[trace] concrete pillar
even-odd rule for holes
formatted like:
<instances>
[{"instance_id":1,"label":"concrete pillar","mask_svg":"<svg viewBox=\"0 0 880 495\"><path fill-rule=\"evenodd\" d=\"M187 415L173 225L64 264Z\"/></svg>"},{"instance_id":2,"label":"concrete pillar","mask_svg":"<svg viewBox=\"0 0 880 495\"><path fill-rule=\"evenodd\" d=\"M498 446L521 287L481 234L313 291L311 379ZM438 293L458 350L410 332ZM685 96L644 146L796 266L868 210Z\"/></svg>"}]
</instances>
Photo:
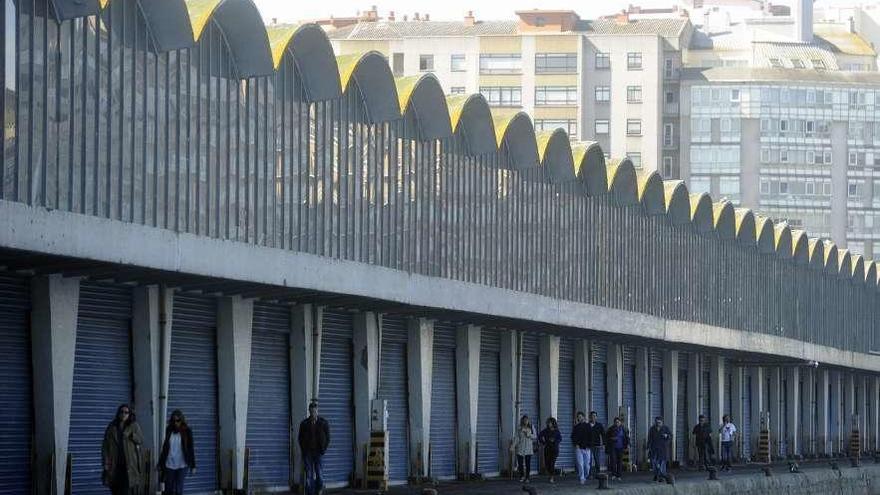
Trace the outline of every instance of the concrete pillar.
<instances>
[{"instance_id":1,"label":"concrete pillar","mask_svg":"<svg viewBox=\"0 0 880 495\"><path fill-rule=\"evenodd\" d=\"M59 274L32 278L31 284L31 344L33 371L34 433L34 448L37 461L33 473L33 482L37 493L64 493L64 486L69 433L79 294L79 279L64 279ZM51 461L53 454L55 458L54 467Z\"/></svg>"},{"instance_id":2,"label":"concrete pillar","mask_svg":"<svg viewBox=\"0 0 880 495\"><path fill-rule=\"evenodd\" d=\"M234 297L221 297L218 302L217 319L218 396L220 468L221 474L220 487L227 487L231 484L234 489L243 488L248 406L249 394L253 312L253 300Z\"/></svg>"},{"instance_id":3,"label":"concrete pillar","mask_svg":"<svg viewBox=\"0 0 880 495\"><path fill-rule=\"evenodd\" d=\"M804 420L799 422L799 426L801 430L800 437L800 451L802 455L814 455L817 453L816 434L813 416L816 409L815 387L814 374L815 370L811 368L805 368L801 370L800 376L802 384L800 400L801 416Z\"/></svg>"},{"instance_id":4,"label":"concrete pillar","mask_svg":"<svg viewBox=\"0 0 880 495\"><path fill-rule=\"evenodd\" d=\"M502 460L502 472L510 472L513 467L509 448L515 436L518 410L518 384L519 356L518 335L514 330L500 333L500 372L501 448L499 455Z\"/></svg>"},{"instance_id":5,"label":"concrete pillar","mask_svg":"<svg viewBox=\"0 0 880 495\"><path fill-rule=\"evenodd\" d=\"M664 422L671 430L673 438L673 446L676 445L675 440L679 434L687 434L677 430L677 421L676 421L678 406L677 402L678 394L678 352L673 350L666 350L663 355L663 382L662 386L664 394L663 403L663 410ZM678 456L673 447L673 453L672 460L682 461L676 457Z\"/></svg>"},{"instance_id":6,"label":"concrete pillar","mask_svg":"<svg viewBox=\"0 0 880 495\"><path fill-rule=\"evenodd\" d=\"M323 308L305 304L291 307L291 333L289 339L290 352L289 363L291 380L290 387L291 412L293 433L292 438L297 438L299 423L308 415L308 404L312 401L317 401L319 374ZM292 460L294 483L299 484L303 470L302 455L298 442L294 441L294 455Z\"/></svg>"},{"instance_id":7,"label":"concrete pillar","mask_svg":"<svg viewBox=\"0 0 880 495\"><path fill-rule=\"evenodd\" d=\"M859 376L856 381L858 389L857 397L856 412L859 416L860 443L863 452L868 452L868 409L866 401L866 393L869 388L869 382L867 377Z\"/></svg>"},{"instance_id":8,"label":"concrete pillar","mask_svg":"<svg viewBox=\"0 0 880 495\"><path fill-rule=\"evenodd\" d=\"M635 364L635 392L636 396L635 400L638 413L638 420L633 423L636 427L640 429L638 436L642 440L642 444L638 446L637 452L637 457L640 462L646 462L647 434L654 420L650 412L650 374L649 349L642 347L636 347Z\"/></svg>"},{"instance_id":9,"label":"concrete pillar","mask_svg":"<svg viewBox=\"0 0 880 495\"><path fill-rule=\"evenodd\" d=\"M830 443L830 453L833 455L841 452L841 446L840 442L841 438L841 416L843 411L842 402L842 393L841 374L837 371L829 371L830 386L829 397L831 411L836 411L837 414L831 416L830 429L828 436Z\"/></svg>"},{"instance_id":10,"label":"concrete pillar","mask_svg":"<svg viewBox=\"0 0 880 495\"><path fill-rule=\"evenodd\" d=\"M614 417L618 416L620 408L623 403L622 391L623 383L623 363L622 346L618 344L609 344L607 356L607 390L608 416L607 423L612 425Z\"/></svg>"},{"instance_id":11,"label":"concrete pillar","mask_svg":"<svg viewBox=\"0 0 880 495\"><path fill-rule=\"evenodd\" d=\"M456 335L456 386L457 424L458 458L459 476L467 477L476 471L476 455L480 360L481 332L480 327L473 325L465 325L457 328Z\"/></svg>"},{"instance_id":12,"label":"concrete pillar","mask_svg":"<svg viewBox=\"0 0 880 495\"><path fill-rule=\"evenodd\" d=\"M539 359L539 398L540 418L535 423L537 430L541 428L548 417L558 417L559 366L560 354L560 337L551 335L543 335L540 340Z\"/></svg>"},{"instance_id":13,"label":"concrete pillar","mask_svg":"<svg viewBox=\"0 0 880 495\"><path fill-rule=\"evenodd\" d=\"M716 452L721 452L720 441L720 435L715 433L722 423L722 417L726 413L725 400L727 396L726 391L726 377L724 357L714 355L710 357L710 386L712 391L710 405L710 414L713 422L712 426L713 434L715 441Z\"/></svg>"},{"instance_id":14,"label":"concrete pillar","mask_svg":"<svg viewBox=\"0 0 880 495\"><path fill-rule=\"evenodd\" d=\"M817 430L815 434L816 440L816 454L826 456L832 454L832 433L829 428L829 423L831 399L829 391L831 385L830 372L826 369L816 369L817 390L818 394L815 398L817 411Z\"/></svg>"},{"instance_id":15,"label":"concrete pillar","mask_svg":"<svg viewBox=\"0 0 880 495\"><path fill-rule=\"evenodd\" d=\"M376 313L370 312L362 312L355 315L354 319L353 344L353 384L354 432L356 448L355 465L355 482L366 479L365 466L367 448L370 442L372 401L377 397L379 374L378 370L379 362L379 326Z\"/></svg>"},{"instance_id":16,"label":"concrete pillar","mask_svg":"<svg viewBox=\"0 0 880 495\"><path fill-rule=\"evenodd\" d=\"M843 384L844 388L843 395L843 413L841 416L841 445L842 451L848 453L849 449L849 445L850 435L856 426L854 422L854 416L856 412L855 390L856 392L855 378L854 374L850 372L844 373Z\"/></svg>"},{"instance_id":17,"label":"concrete pillar","mask_svg":"<svg viewBox=\"0 0 880 495\"><path fill-rule=\"evenodd\" d=\"M410 439L410 459L411 467L410 471L414 477L426 477L428 473L428 448L430 441L430 430L433 357L433 322L423 318L408 320L408 337L407 348L409 407Z\"/></svg>"},{"instance_id":18,"label":"concrete pillar","mask_svg":"<svg viewBox=\"0 0 880 495\"><path fill-rule=\"evenodd\" d=\"M871 419L870 425L869 443L873 452L880 450L880 377L875 376L868 379L868 395L869 415Z\"/></svg>"},{"instance_id":19,"label":"concrete pillar","mask_svg":"<svg viewBox=\"0 0 880 495\"><path fill-rule=\"evenodd\" d=\"M575 373L574 381L575 393L575 401L576 411L582 412L586 415L590 411L591 401L590 388L591 390L590 342L586 340L577 340L575 344L575 361L574 365Z\"/></svg>"},{"instance_id":20,"label":"concrete pillar","mask_svg":"<svg viewBox=\"0 0 880 495\"><path fill-rule=\"evenodd\" d=\"M701 393L702 389L701 384L703 378L702 369L702 362L703 356L695 352L691 352L688 356L687 385L687 398L686 425L688 461L694 464L698 461L698 454L694 444L695 440L691 434L693 426L697 424L699 416L701 413Z\"/></svg>"},{"instance_id":21,"label":"concrete pillar","mask_svg":"<svg viewBox=\"0 0 880 495\"><path fill-rule=\"evenodd\" d=\"M732 390L730 395L733 403L728 406L727 413L731 416L731 420L738 428L738 430L733 447L733 456L735 460L739 460L743 458L743 430L744 426L742 422L744 415L744 403L743 399L744 391L744 383L743 368L739 366L731 366L731 384Z\"/></svg>"},{"instance_id":22,"label":"concrete pillar","mask_svg":"<svg viewBox=\"0 0 880 495\"><path fill-rule=\"evenodd\" d=\"M769 390L769 403L766 408L769 413L770 431L770 448L771 456L775 457L779 455L780 451L780 442L782 433L781 428L782 423L781 406L783 397L781 387L782 371L780 367L776 366L769 368L769 378L768 382Z\"/></svg>"},{"instance_id":23,"label":"concrete pillar","mask_svg":"<svg viewBox=\"0 0 880 495\"><path fill-rule=\"evenodd\" d=\"M749 370L751 377L751 443L751 451L755 457L759 451L759 439L762 426L761 416L765 410L764 397L764 389L766 385L765 376L765 370L760 367L756 367Z\"/></svg>"},{"instance_id":24,"label":"concrete pillar","mask_svg":"<svg viewBox=\"0 0 880 495\"><path fill-rule=\"evenodd\" d=\"M800 442L802 425L800 419L800 368L793 366L786 369L786 402L788 406L786 413L787 419L786 441L789 455L796 455L801 453L801 449Z\"/></svg>"}]
</instances>

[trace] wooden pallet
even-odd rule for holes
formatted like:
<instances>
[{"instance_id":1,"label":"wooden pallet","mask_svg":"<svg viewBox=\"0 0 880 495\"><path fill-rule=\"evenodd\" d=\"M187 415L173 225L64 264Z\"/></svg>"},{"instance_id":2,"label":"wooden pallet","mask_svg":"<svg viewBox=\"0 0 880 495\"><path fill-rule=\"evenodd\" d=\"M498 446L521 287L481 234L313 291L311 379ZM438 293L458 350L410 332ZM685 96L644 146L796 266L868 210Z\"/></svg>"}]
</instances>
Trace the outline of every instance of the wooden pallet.
<instances>
[{"instance_id":1,"label":"wooden pallet","mask_svg":"<svg viewBox=\"0 0 880 495\"><path fill-rule=\"evenodd\" d=\"M388 465L387 461L388 445L388 436L387 432L371 432L367 455L366 466L366 488L386 491L388 487Z\"/></svg>"},{"instance_id":2,"label":"wooden pallet","mask_svg":"<svg viewBox=\"0 0 880 495\"><path fill-rule=\"evenodd\" d=\"M771 463L770 452L770 433L766 430L762 430L759 435L758 451L757 458L759 462Z\"/></svg>"}]
</instances>

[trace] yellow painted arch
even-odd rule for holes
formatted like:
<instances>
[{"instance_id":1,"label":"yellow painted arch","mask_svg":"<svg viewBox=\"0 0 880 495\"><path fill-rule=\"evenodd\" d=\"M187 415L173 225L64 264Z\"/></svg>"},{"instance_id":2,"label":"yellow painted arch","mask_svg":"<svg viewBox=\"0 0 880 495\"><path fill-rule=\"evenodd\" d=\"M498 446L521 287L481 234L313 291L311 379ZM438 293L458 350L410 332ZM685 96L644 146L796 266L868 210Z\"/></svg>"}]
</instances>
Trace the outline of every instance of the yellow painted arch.
<instances>
[{"instance_id":1,"label":"yellow painted arch","mask_svg":"<svg viewBox=\"0 0 880 495\"><path fill-rule=\"evenodd\" d=\"M637 173L638 199L647 215L660 215L666 213L664 194L664 189L662 176L655 171L647 172L643 170Z\"/></svg>"},{"instance_id":2,"label":"yellow painted arch","mask_svg":"<svg viewBox=\"0 0 880 495\"><path fill-rule=\"evenodd\" d=\"M744 208L738 208L735 210L736 230L736 236L738 241L747 246L752 247L756 245L756 228L755 215L751 210Z\"/></svg>"},{"instance_id":3,"label":"yellow painted arch","mask_svg":"<svg viewBox=\"0 0 880 495\"><path fill-rule=\"evenodd\" d=\"M690 218L696 231L701 234L708 234L712 232L714 228L713 210L711 197L705 193L689 193Z\"/></svg>"},{"instance_id":4,"label":"yellow painted arch","mask_svg":"<svg viewBox=\"0 0 880 495\"><path fill-rule=\"evenodd\" d=\"M865 268L865 260L863 256L858 254L852 255L851 277L854 283L859 284L865 284L865 277L866 273Z\"/></svg>"},{"instance_id":5,"label":"yellow painted arch","mask_svg":"<svg viewBox=\"0 0 880 495\"><path fill-rule=\"evenodd\" d=\"M809 243L809 238L804 230L793 229L791 230L792 242L792 257L798 264L807 264L810 262Z\"/></svg>"},{"instance_id":6,"label":"yellow painted arch","mask_svg":"<svg viewBox=\"0 0 880 495\"><path fill-rule=\"evenodd\" d=\"M736 239L736 222L735 209L730 201L720 201L713 203L713 221L715 230L719 238L723 240L731 240Z\"/></svg>"},{"instance_id":7,"label":"yellow painted arch","mask_svg":"<svg viewBox=\"0 0 880 495\"><path fill-rule=\"evenodd\" d=\"M664 183L664 201L667 216L672 225L683 225L690 222L690 203L688 190L683 181L677 180L666 180Z\"/></svg>"},{"instance_id":8,"label":"yellow painted arch","mask_svg":"<svg viewBox=\"0 0 880 495\"><path fill-rule=\"evenodd\" d=\"M793 255L793 238L791 229L785 224L776 224L774 227L774 247L778 256L783 259L791 259Z\"/></svg>"},{"instance_id":9,"label":"yellow painted arch","mask_svg":"<svg viewBox=\"0 0 880 495\"><path fill-rule=\"evenodd\" d=\"M612 196L612 199L619 205L632 205L638 203L637 183L635 169L629 157L621 159L612 159L606 162L606 167L608 191Z\"/></svg>"}]
</instances>

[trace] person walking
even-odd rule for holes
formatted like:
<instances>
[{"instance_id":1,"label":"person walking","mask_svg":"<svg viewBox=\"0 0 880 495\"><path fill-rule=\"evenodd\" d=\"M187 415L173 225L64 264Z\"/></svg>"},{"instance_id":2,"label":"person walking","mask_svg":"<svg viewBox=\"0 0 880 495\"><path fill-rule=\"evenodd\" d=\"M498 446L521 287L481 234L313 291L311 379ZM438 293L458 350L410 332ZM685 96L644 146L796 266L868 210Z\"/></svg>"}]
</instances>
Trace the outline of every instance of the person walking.
<instances>
[{"instance_id":1,"label":"person walking","mask_svg":"<svg viewBox=\"0 0 880 495\"><path fill-rule=\"evenodd\" d=\"M558 426L557 420L551 416L546 422L546 427L538 434L538 443L543 446L543 450L545 467L550 476L549 483L555 483L555 479L556 469L555 465L559 454L559 449L562 438Z\"/></svg>"},{"instance_id":2,"label":"person walking","mask_svg":"<svg viewBox=\"0 0 880 495\"><path fill-rule=\"evenodd\" d=\"M737 431L736 425L732 422L730 415L723 415L723 423L719 431L721 443L722 470L730 471L732 467L732 447Z\"/></svg>"},{"instance_id":3,"label":"person walking","mask_svg":"<svg viewBox=\"0 0 880 495\"><path fill-rule=\"evenodd\" d=\"M126 495L139 493L143 480L142 452L143 438L142 431L131 408L126 404L122 404L117 409L116 415L105 430L101 449L103 466L102 479L103 484L110 489L113 495Z\"/></svg>"},{"instance_id":4,"label":"person walking","mask_svg":"<svg viewBox=\"0 0 880 495\"><path fill-rule=\"evenodd\" d=\"M615 417L612 426L608 428L606 435L606 441L608 457L608 468L611 472L612 477L620 481L623 471L623 458L624 450L629 447L629 435L622 423L620 417Z\"/></svg>"},{"instance_id":5,"label":"person walking","mask_svg":"<svg viewBox=\"0 0 880 495\"><path fill-rule=\"evenodd\" d=\"M712 429L705 415L700 415L698 424L693 428L692 433L695 438L695 442L698 453L700 469L707 470L710 465L714 464L714 448L712 444Z\"/></svg>"},{"instance_id":6,"label":"person walking","mask_svg":"<svg viewBox=\"0 0 880 495\"><path fill-rule=\"evenodd\" d=\"M605 438L605 428L603 424L598 421L598 414L594 411L590 411L588 426L590 430L590 443L591 455L593 463L589 478L593 477L598 475L601 469L603 463L601 458L604 452Z\"/></svg>"},{"instance_id":7,"label":"person walking","mask_svg":"<svg viewBox=\"0 0 880 495\"><path fill-rule=\"evenodd\" d=\"M663 481L668 479L667 465L671 448L671 441L672 435L670 429L663 424L663 418L658 415L655 419L655 424L649 429L648 436L648 450L654 474L654 481Z\"/></svg>"},{"instance_id":8,"label":"person walking","mask_svg":"<svg viewBox=\"0 0 880 495\"><path fill-rule=\"evenodd\" d=\"M575 447L576 463L579 480L581 485L585 484L589 474L592 461L591 457L590 442L590 429L583 412L578 411L576 417L576 423L572 430L570 438Z\"/></svg>"},{"instance_id":9,"label":"person walking","mask_svg":"<svg viewBox=\"0 0 880 495\"><path fill-rule=\"evenodd\" d=\"M304 489L305 495L319 495L323 490L323 472L322 459L329 446L330 440L329 424L323 417L318 416L318 406L317 402L311 402L308 407L309 415L299 424L298 441L301 451L305 470Z\"/></svg>"},{"instance_id":10,"label":"person walking","mask_svg":"<svg viewBox=\"0 0 880 495\"><path fill-rule=\"evenodd\" d=\"M520 420L514 444L517 461L519 476L520 474L519 482L530 483L531 459L536 447L536 436L528 415L523 415Z\"/></svg>"},{"instance_id":11,"label":"person walking","mask_svg":"<svg viewBox=\"0 0 880 495\"><path fill-rule=\"evenodd\" d=\"M196 470L193 436L192 431L188 425L182 412L178 408L171 413L165 431L165 435L159 457L158 468L160 475L160 479L164 485L163 495L182 495L184 490L184 480L187 473L194 474Z\"/></svg>"}]
</instances>

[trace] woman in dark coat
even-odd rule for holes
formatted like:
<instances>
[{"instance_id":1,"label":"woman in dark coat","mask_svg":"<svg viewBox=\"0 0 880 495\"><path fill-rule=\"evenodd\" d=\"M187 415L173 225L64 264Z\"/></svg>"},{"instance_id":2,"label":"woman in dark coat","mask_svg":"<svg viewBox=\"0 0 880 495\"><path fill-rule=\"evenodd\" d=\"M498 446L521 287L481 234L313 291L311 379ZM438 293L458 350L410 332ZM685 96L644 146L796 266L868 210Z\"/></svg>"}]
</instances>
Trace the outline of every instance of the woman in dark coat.
<instances>
[{"instance_id":1,"label":"woman in dark coat","mask_svg":"<svg viewBox=\"0 0 880 495\"><path fill-rule=\"evenodd\" d=\"M142 471L142 454L143 434L130 407L125 403L118 407L116 416L106 428L102 444L102 452L103 470L102 479L105 485L110 488L113 495L128 495L138 493L143 480Z\"/></svg>"},{"instance_id":2,"label":"woman in dark coat","mask_svg":"<svg viewBox=\"0 0 880 495\"><path fill-rule=\"evenodd\" d=\"M196 469L192 430L187 424L185 418L180 410L174 410L169 419L159 459L158 467L164 486L164 495L183 495L184 478L187 473L194 474Z\"/></svg>"},{"instance_id":3,"label":"woman in dark coat","mask_svg":"<svg viewBox=\"0 0 880 495\"><path fill-rule=\"evenodd\" d=\"M562 439L561 434L558 428L558 424L555 418L551 417L546 420L546 427L538 434L538 441L544 448L544 455L545 467L550 476L549 483L555 483L555 477L556 471L555 464L559 454L559 447Z\"/></svg>"}]
</instances>

